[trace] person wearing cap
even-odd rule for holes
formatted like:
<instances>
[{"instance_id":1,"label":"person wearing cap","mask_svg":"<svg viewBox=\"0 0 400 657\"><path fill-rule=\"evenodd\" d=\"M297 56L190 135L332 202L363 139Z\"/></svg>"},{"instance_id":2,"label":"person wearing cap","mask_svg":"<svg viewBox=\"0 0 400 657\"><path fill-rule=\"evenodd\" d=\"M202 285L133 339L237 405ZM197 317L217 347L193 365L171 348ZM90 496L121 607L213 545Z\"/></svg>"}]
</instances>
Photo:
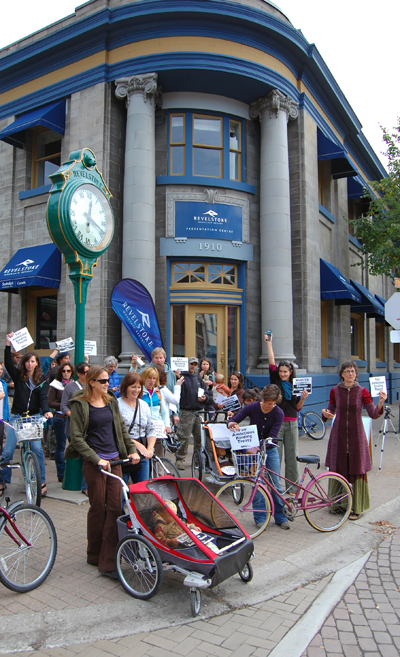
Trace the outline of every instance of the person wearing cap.
<instances>
[{"instance_id":1,"label":"person wearing cap","mask_svg":"<svg viewBox=\"0 0 400 657\"><path fill-rule=\"evenodd\" d=\"M201 420L194 412L205 410L206 402L210 395L212 400L212 392L210 393L206 384L196 371L198 364L198 359L192 356L189 360L189 368L188 372L183 372L184 380L181 388L180 409L180 420L177 429L177 437L180 442L180 446L176 454L176 467L180 470L184 470L184 460L187 454L190 437L193 434L195 449L201 449ZM199 396L199 388L203 389L205 395Z\"/></svg>"}]
</instances>

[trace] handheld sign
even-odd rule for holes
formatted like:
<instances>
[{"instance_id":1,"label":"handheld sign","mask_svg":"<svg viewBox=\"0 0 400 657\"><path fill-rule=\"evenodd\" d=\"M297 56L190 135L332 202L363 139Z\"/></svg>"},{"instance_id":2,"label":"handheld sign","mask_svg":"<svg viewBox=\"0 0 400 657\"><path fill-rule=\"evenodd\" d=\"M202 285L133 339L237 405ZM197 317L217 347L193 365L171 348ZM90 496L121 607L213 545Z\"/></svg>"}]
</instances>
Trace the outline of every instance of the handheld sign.
<instances>
[{"instance_id":1,"label":"handheld sign","mask_svg":"<svg viewBox=\"0 0 400 657\"><path fill-rule=\"evenodd\" d=\"M240 410L241 406L238 398L237 395L233 395L229 397L224 399L223 404L223 410L226 411L235 411Z\"/></svg>"},{"instance_id":2,"label":"handheld sign","mask_svg":"<svg viewBox=\"0 0 400 657\"><path fill-rule=\"evenodd\" d=\"M34 342L32 338L29 333L28 329L25 327L15 332L12 338L9 339L15 351L17 352L25 348Z\"/></svg>"},{"instance_id":3,"label":"handheld sign","mask_svg":"<svg viewBox=\"0 0 400 657\"><path fill-rule=\"evenodd\" d=\"M227 427L225 423L215 423L208 425L213 439L215 443L222 441L230 441L233 434L233 432Z\"/></svg>"},{"instance_id":4,"label":"handheld sign","mask_svg":"<svg viewBox=\"0 0 400 657\"><path fill-rule=\"evenodd\" d=\"M155 435L157 439L161 439L165 438L165 426L162 420L160 419L153 419L152 422L154 431L154 435Z\"/></svg>"},{"instance_id":5,"label":"handheld sign","mask_svg":"<svg viewBox=\"0 0 400 657\"><path fill-rule=\"evenodd\" d=\"M199 387L198 390L198 398L202 398L205 394L205 390L201 387Z\"/></svg>"},{"instance_id":6,"label":"handheld sign","mask_svg":"<svg viewBox=\"0 0 400 657\"><path fill-rule=\"evenodd\" d=\"M256 425L248 425L250 426L240 427L240 429L235 432L231 431L231 446L233 450L246 450L251 447L255 447L259 446L259 441L257 427Z\"/></svg>"},{"instance_id":7,"label":"handheld sign","mask_svg":"<svg viewBox=\"0 0 400 657\"><path fill-rule=\"evenodd\" d=\"M139 356L136 358L136 362L139 367L143 367L144 366L144 362Z\"/></svg>"},{"instance_id":8,"label":"handheld sign","mask_svg":"<svg viewBox=\"0 0 400 657\"><path fill-rule=\"evenodd\" d=\"M75 345L73 339L71 338L67 338L56 342L56 345L60 354L70 351L75 349Z\"/></svg>"},{"instance_id":9,"label":"handheld sign","mask_svg":"<svg viewBox=\"0 0 400 657\"><path fill-rule=\"evenodd\" d=\"M188 363L188 358L180 357L171 357L170 363L172 371L188 371L189 368Z\"/></svg>"},{"instance_id":10,"label":"handheld sign","mask_svg":"<svg viewBox=\"0 0 400 657\"><path fill-rule=\"evenodd\" d=\"M94 341L85 340L84 343L84 353L90 356L90 355L95 356L97 355L97 343L98 342Z\"/></svg>"},{"instance_id":11,"label":"handheld sign","mask_svg":"<svg viewBox=\"0 0 400 657\"><path fill-rule=\"evenodd\" d=\"M384 391L386 395L387 393L387 389L386 380L385 376L378 376L374 377L370 377L369 379L370 383L371 397L378 397L380 392L380 391Z\"/></svg>"},{"instance_id":12,"label":"handheld sign","mask_svg":"<svg viewBox=\"0 0 400 657\"><path fill-rule=\"evenodd\" d=\"M303 377L299 378L294 378L293 381L293 395L301 395L302 391L305 390L310 394L312 394L312 377Z\"/></svg>"}]
</instances>

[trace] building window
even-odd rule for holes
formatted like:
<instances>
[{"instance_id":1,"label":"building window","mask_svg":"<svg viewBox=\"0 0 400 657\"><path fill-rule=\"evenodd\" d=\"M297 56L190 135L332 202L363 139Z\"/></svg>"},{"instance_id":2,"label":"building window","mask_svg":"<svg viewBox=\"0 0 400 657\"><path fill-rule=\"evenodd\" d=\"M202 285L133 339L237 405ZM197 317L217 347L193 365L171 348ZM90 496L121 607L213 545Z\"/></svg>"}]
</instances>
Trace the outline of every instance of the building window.
<instances>
[{"instance_id":1,"label":"building window","mask_svg":"<svg viewBox=\"0 0 400 657\"><path fill-rule=\"evenodd\" d=\"M364 350L364 315L361 313L351 313L351 358L357 360L363 360Z\"/></svg>"},{"instance_id":2,"label":"building window","mask_svg":"<svg viewBox=\"0 0 400 657\"><path fill-rule=\"evenodd\" d=\"M243 138L244 122L231 118L192 112L170 113L169 128L169 175L174 176L205 177L209 178L224 179L237 182L243 182Z\"/></svg>"},{"instance_id":3,"label":"building window","mask_svg":"<svg viewBox=\"0 0 400 657\"><path fill-rule=\"evenodd\" d=\"M32 166L32 182L31 187L36 188L51 184L51 180L48 176L59 168L61 164L61 143L60 134L49 130L39 132L35 132L33 136L33 146L32 155L33 159Z\"/></svg>"},{"instance_id":4,"label":"building window","mask_svg":"<svg viewBox=\"0 0 400 657\"><path fill-rule=\"evenodd\" d=\"M384 335L384 322L375 321L375 333L376 355L376 360L382 362L386 361L384 356L385 352Z\"/></svg>"},{"instance_id":5,"label":"building window","mask_svg":"<svg viewBox=\"0 0 400 657\"><path fill-rule=\"evenodd\" d=\"M203 287L215 287L219 288L223 286L237 289L237 269L236 265L220 263L205 263L183 262L177 262L172 264L172 283L171 288L184 286L191 287L196 286Z\"/></svg>"},{"instance_id":6,"label":"building window","mask_svg":"<svg viewBox=\"0 0 400 657\"><path fill-rule=\"evenodd\" d=\"M41 355L47 355L54 348L54 344L57 339L57 290L53 289L41 288L36 290L30 288L28 293L27 316L27 328L34 341L34 348Z\"/></svg>"},{"instance_id":7,"label":"building window","mask_svg":"<svg viewBox=\"0 0 400 657\"><path fill-rule=\"evenodd\" d=\"M328 313L327 300L321 300L321 358L328 358Z\"/></svg>"},{"instance_id":8,"label":"building window","mask_svg":"<svg viewBox=\"0 0 400 657\"><path fill-rule=\"evenodd\" d=\"M393 358L395 363L400 363L400 345L399 343L395 343L394 345L393 343Z\"/></svg>"}]
</instances>

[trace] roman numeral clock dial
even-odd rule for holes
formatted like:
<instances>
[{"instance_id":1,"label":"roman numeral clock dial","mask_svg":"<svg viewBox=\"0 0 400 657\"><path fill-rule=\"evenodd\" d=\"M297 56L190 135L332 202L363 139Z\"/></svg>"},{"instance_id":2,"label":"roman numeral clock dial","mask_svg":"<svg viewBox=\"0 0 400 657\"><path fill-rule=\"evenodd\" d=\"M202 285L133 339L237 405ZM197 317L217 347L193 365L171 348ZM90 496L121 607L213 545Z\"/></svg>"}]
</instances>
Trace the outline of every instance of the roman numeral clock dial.
<instances>
[{"instance_id":1,"label":"roman numeral clock dial","mask_svg":"<svg viewBox=\"0 0 400 657\"><path fill-rule=\"evenodd\" d=\"M104 240L107 238L107 230L111 217L109 202L99 189L90 184L84 184L76 189L71 198L69 211L71 224L72 229L76 237L82 245L90 250L96 250L103 247Z\"/></svg>"}]
</instances>

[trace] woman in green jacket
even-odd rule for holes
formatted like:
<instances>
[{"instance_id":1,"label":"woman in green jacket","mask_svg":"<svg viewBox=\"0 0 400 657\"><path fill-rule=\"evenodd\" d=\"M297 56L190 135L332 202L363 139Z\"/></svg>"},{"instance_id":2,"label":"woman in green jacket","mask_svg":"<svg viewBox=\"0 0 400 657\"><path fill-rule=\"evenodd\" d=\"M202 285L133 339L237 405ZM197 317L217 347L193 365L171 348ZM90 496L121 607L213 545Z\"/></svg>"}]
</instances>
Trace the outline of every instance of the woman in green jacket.
<instances>
[{"instance_id":1,"label":"woman in green jacket","mask_svg":"<svg viewBox=\"0 0 400 657\"><path fill-rule=\"evenodd\" d=\"M119 411L118 403L114 395L108 392L109 373L102 366L92 366L87 373L85 389L70 400L70 444L66 451L66 458L83 457L83 475L87 483L90 506L87 523L87 562L98 567L101 574L117 579L117 574L114 568L114 552L118 542L117 519L121 513L122 494L120 481L100 473L98 465L120 477L122 473L120 465L113 465L114 460L126 458L131 455L132 463L138 463L140 458L126 428Z\"/></svg>"}]
</instances>

